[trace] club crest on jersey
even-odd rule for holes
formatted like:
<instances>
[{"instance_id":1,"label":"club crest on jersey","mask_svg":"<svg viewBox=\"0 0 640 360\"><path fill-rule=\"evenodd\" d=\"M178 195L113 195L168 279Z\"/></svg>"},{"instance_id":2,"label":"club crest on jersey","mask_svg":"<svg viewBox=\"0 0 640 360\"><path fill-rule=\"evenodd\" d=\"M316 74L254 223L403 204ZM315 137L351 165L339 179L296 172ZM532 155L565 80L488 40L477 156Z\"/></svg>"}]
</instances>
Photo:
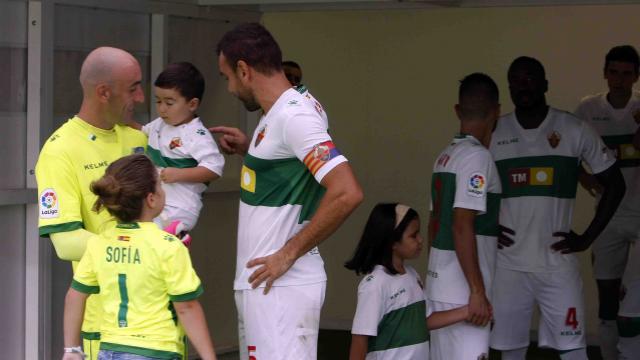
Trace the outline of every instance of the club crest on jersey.
<instances>
[{"instance_id":1,"label":"club crest on jersey","mask_svg":"<svg viewBox=\"0 0 640 360\"><path fill-rule=\"evenodd\" d=\"M55 190L51 188L43 190L40 196L39 206L40 210L40 218L44 219L57 218L59 217L59 202Z\"/></svg>"},{"instance_id":2,"label":"club crest on jersey","mask_svg":"<svg viewBox=\"0 0 640 360\"><path fill-rule=\"evenodd\" d=\"M144 147L138 146L140 147L133 147L132 150L132 154L144 154L145 150Z\"/></svg>"},{"instance_id":3,"label":"club crest on jersey","mask_svg":"<svg viewBox=\"0 0 640 360\"><path fill-rule=\"evenodd\" d=\"M467 192L469 196L480 197L484 196L486 189L486 179L484 175L480 173L473 173L469 179Z\"/></svg>"},{"instance_id":4,"label":"club crest on jersey","mask_svg":"<svg viewBox=\"0 0 640 360\"><path fill-rule=\"evenodd\" d=\"M311 151L307 154L303 161L312 174L315 175L320 168L329 161L338 156L342 154L339 151L335 146L332 141L325 141L325 142L315 145Z\"/></svg>"},{"instance_id":5,"label":"club crest on jersey","mask_svg":"<svg viewBox=\"0 0 640 360\"><path fill-rule=\"evenodd\" d=\"M552 148L556 148L559 144L561 140L562 137L561 136L557 131L554 131L550 134L549 134L547 138L549 143Z\"/></svg>"},{"instance_id":6,"label":"club crest on jersey","mask_svg":"<svg viewBox=\"0 0 640 360\"><path fill-rule=\"evenodd\" d=\"M182 142L180 137L175 137L170 141L169 148L172 150L178 147L180 147L182 146Z\"/></svg>"},{"instance_id":7,"label":"club crest on jersey","mask_svg":"<svg viewBox=\"0 0 640 360\"><path fill-rule=\"evenodd\" d=\"M256 137L254 145L256 147L259 145L264 138L266 133L266 129L267 127L266 125L261 128Z\"/></svg>"}]
</instances>

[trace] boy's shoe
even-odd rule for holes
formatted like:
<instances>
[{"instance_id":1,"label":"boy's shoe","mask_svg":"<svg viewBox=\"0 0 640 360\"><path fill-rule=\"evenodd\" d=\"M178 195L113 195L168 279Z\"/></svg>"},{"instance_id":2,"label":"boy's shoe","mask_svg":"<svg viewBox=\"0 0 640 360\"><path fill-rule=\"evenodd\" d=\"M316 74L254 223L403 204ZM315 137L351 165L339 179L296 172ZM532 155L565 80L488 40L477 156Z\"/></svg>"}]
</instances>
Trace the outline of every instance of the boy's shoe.
<instances>
[{"instance_id":1,"label":"boy's shoe","mask_svg":"<svg viewBox=\"0 0 640 360\"><path fill-rule=\"evenodd\" d=\"M167 226L163 230L179 238L183 244L187 247L189 247L191 243L192 239L190 235L181 221L176 220L172 222Z\"/></svg>"}]
</instances>

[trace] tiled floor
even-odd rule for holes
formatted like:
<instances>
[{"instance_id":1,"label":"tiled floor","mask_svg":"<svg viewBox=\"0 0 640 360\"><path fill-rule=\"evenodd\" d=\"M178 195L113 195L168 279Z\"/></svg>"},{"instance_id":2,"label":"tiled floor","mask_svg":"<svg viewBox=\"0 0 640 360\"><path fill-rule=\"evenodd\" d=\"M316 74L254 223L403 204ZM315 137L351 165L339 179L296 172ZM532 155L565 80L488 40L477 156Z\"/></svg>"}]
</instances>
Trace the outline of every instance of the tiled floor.
<instances>
[{"instance_id":1,"label":"tiled floor","mask_svg":"<svg viewBox=\"0 0 640 360\"><path fill-rule=\"evenodd\" d=\"M321 330L319 339L318 360L347 360L350 343L350 335L348 331L328 330ZM558 360L559 358L553 350L537 349L533 344L528 351L527 360ZM589 360L602 360L598 349L591 346L588 350ZM239 360L238 353L230 353L218 357L219 360ZM490 360L496 360L500 359L500 354L491 352Z\"/></svg>"}]
</instances>

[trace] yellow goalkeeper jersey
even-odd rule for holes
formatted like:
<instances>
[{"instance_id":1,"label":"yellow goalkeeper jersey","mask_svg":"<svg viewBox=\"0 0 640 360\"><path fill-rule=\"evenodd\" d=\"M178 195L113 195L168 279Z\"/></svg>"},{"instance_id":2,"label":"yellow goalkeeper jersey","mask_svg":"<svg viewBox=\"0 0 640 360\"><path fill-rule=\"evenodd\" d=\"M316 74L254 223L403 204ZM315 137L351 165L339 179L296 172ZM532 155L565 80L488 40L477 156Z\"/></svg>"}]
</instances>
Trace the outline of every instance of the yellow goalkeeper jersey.
<instances>
[{"instance_id":1,"label":"yellow goalkeeper jersey","mask_svg":"<svg viewBox=\"0 0 640 360\"><path fill-rule=\"evenodd\" d=\"M110 163L124 156L134 153L144 153L147 140L142 132L123 125L117 125L111 130L98 129L76 116L55 131L45 143L40 153L35 169L38 186L39 222L39 236L48 237L52 233L71 231L81 228L96 234L116 224L107 211L97 213L91 210L97 198L90 190L91 182L101 177ZM98 332L99 325L98 321L100 305L98 297L92 296L87 302L82 330L84 339L97 340L101 337ZM74 268L78 264L73 262Z\"/></svg>"}]
</instances>

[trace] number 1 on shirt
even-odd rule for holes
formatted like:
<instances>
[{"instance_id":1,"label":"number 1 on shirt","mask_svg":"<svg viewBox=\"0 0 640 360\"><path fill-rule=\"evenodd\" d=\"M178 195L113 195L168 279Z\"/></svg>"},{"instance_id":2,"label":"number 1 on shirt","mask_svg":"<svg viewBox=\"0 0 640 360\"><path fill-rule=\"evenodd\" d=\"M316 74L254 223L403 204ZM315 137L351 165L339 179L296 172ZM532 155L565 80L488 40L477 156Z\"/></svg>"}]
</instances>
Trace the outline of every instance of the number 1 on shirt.
<instances>
[{"instance_id":1,"label":"number 1 on shirt","mask_svg":"<svg viewBox=\"0 0 640 360\"><path fill-rule=\"evenodd\" d=\"M128 326L127 322L128 302L129 301L128 297L128 293L126 283L126 278L127 278L126 274L118 274L118 280L120 296L121 301L119 306L118 319L118 327L126 327Z\"/></svg>"}]
</instances>

